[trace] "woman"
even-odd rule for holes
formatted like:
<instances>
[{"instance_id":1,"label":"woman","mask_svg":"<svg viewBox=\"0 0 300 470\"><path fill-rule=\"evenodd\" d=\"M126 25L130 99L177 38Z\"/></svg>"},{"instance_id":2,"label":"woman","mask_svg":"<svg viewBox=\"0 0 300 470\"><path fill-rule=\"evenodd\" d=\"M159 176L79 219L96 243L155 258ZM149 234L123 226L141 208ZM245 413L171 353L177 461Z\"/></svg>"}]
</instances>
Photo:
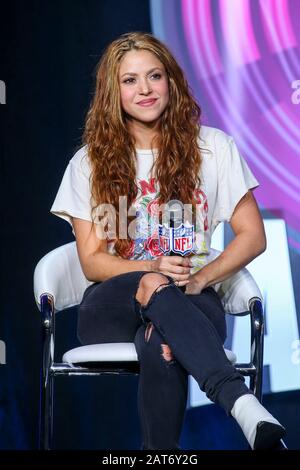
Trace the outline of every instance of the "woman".
<instances>
[{"instance_id":1,"label":"woman","mask_svg":"<svg viewBox=\"0 0 300 470\"><path fill-rule=\"evenodd\" d=\"M231 276L265 250L266 242L262 220L252 191L258 184L239 152L232 138L219 130L199 125L200 109L191 95L182 71L167 48L150 34L129 33L112 42L105 52L98 66L96 89L86 121L83 147L71 159L51 210L55 214L70 222L75 235L81 265L86 278L94 283L86 289L79 309L78 336L82 344L113 342L135 342L140 365L138 404L143 440L142 449L177 449L186 405L188 373L192 375L210 399L221 406L236 419L253 449L275 447L285 430L276 419L267 412L245 385L244 380L226 358L223 347L226 336L226 327L223 307L213 287L217 283ZM162 226L157 215L162 204L168 203L172 198L190 206L196 225L196 237L192 249L171 257L168 237L162 244ZM210 240L213 232L220 221L229 221L236 237L216 260L210 260ZM127 206L123 211L121 198L126 196ZM132 208L124 223L127 207Z\"/></svg>"}]
</instances>

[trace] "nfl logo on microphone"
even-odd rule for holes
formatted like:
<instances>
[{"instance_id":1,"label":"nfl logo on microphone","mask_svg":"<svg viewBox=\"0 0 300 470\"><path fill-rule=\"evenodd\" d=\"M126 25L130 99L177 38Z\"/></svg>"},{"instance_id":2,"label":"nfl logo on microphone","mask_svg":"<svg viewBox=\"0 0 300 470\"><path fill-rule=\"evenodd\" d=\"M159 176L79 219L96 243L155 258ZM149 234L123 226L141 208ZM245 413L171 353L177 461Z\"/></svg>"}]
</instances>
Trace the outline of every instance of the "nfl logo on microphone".
<instances>
[{"instance_id":1,"label":"nfl logo on microphone","mask_svg":"<svg viewBox=\"0 0 300 470\"><path fill-rule=\"evenodd\" d=\"M170 252L170 231L169 227L161 224L159 224L159 246L161 250L164 254Z\"/></svg>"},{"instance_id":2,"label":"nfl logo on microphone","mask_svg":"<svg viewBox=\"0 0 300 470\"><path fill-rule=\"evenodd\" d=\"M165 225L159 224L159 244L160 248L164 253L168 253L171 251L179 255L184 256L187 254L192 252L194 247L194 226L186 225L182 223L179 227L175 228L170 228Z\"/></svg>"}]
</instances>

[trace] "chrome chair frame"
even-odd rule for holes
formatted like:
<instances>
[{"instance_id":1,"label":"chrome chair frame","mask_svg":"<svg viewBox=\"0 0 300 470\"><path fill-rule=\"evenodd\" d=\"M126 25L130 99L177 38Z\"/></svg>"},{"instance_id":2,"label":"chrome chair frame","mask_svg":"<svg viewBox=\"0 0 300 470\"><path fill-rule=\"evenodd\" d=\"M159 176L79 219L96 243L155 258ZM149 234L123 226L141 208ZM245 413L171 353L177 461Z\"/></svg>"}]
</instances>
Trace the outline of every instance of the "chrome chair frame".
<instances>
[{"instance_id":1,"label":"chrome chair frame","mask_svg":"<svg viewBox=\"0 0 300 470\"><path fill-rule=\"evenodd\" d=\"M116 362L97 364L95 366L87 367L65 363L54 363L54 356L55 334L55 309L53 296L48 293L43 293L40 298L40 309L42 325L42 361L40 381L40 409L39 432L39 449L51 450L53 441L53 413L54 405L53 401L54 387L54 381L56 376L89 376L112 375L125 375L132 374L137 375L139 372L139 365L137 361L130 363ZM254 297L249 302L249 311L241 315L250 314L251 330L251 338L250 359L249 363L238 363L234 364L235 368L244 376L250 376L250 388L258 399L261 402L262 394L263 358L264 326L264 321L262 301L258 298ZM241 316L236 313L235 316Z\"/></svg>"}]
</instances>

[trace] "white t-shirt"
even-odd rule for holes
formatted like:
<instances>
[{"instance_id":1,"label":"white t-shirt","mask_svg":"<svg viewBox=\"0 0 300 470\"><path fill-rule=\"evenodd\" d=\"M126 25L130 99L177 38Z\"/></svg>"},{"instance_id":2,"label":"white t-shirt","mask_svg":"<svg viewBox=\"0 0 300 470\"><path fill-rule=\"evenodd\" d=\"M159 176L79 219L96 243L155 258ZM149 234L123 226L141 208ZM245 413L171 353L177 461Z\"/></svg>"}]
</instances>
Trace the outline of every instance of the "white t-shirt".
<instances>
[{"instance_id":1,"label":"white t-shirt","mask_svg":"<svg viewBox=\"0 0 300 470\"><path fill-rule=\"evenodd\" d=\"M194 267L191 272L195 272L209 261L211 238L215 229L220 222L229 221L237 204L249 189L253 189L259 185L248 166L246 162L240 154L232 137L218 129L205 126L201 126L199 144L201 148L202 162L200 175L201 185L196 192L200 222L196 230L196 253L191 257ZM140 223L136 225L139 235L132 243L132 248L127 259L152 259L163 254L158 243L158 229L156 225L151 223L149 232L149 222L157 207L158 186L153 176L150 172L156 153L149 150L136 149L136 167L137 183L139 190L134 206L138 213ZM89 178L91 170L88 158L86 147L82 147L69 162L50 212L66 220L72 225L72 217L92 221L91 212L91 194ZM114 242L108 242L108 253L115 254Z\"/></svg>"}]
</instances>

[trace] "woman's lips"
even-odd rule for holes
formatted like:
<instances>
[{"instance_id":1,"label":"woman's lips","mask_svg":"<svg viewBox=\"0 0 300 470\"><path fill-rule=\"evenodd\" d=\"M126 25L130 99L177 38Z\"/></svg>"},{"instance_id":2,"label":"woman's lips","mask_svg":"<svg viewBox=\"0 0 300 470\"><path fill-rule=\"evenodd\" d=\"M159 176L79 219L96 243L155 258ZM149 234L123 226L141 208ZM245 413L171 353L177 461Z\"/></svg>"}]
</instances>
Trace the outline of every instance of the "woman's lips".
<instances>
[{"instance_id":1,"label":"woman's lips","mask_svg":"<svg viewBox=\"0 0 300 470\"><path fill-rule=\"evenodd\" d=\"M151 106L155 103L157 99L151 99L147 100L143 100L137 103L139 105L145 107Z\"/></svg>"}]
</instances>

